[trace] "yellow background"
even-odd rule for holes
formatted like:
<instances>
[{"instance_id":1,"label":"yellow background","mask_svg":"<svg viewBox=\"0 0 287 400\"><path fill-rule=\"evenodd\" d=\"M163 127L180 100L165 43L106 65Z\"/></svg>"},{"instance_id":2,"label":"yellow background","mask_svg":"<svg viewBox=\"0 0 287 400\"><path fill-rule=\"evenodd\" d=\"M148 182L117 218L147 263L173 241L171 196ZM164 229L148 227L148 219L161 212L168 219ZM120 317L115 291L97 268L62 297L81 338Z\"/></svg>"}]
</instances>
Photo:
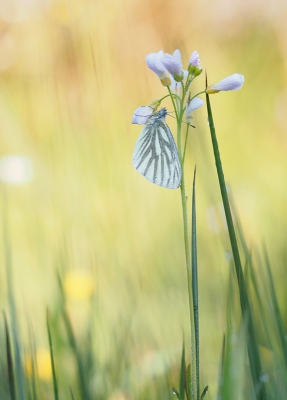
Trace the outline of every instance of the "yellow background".
<instances>
[{"instance_id":1,"label":"yellow background","mask_svg":"<svg viewBox=\"0 0 287 400\"><path fill-rule=\"evenodd\" d=\"M77 281L95 293L99 326L98 347L107 358L115 339L115 327L129 327L131 358L140 369L150 354L167 354L168 363L179 363L182 331L188 336L188 307L179 190L172 191L152 185L137 173L131 165L132 151L141 127L131 124L131 117L136 108L164 95L167 91L145 64L145 55L161 50L171 53L180 48L185 68L192 52L197 49L210 84L236 72L246 76L242 91L210 95L226 180L231 187L248 242L254 246L266 242L275 263L281 259L285 242L287 147L287 102L286 79L287 55L286 1L171 0L49 1L0 0L0 156L15 154L31 157L35 179L24 185L5 184L8 201L14 284L23 337L27 330L27 319L32 321L40 345L47 346L45 327L45 310L48 305L52 311L58 301L55 269L64 269L90 277ZM206 111L203 107L194 112L196 129L191 131L187 152L187 187L191 198L191 181L195 164L197 168L198 252L202 366L204 382L210 385L211 397L216 391L219 356L225 317L226 285L230 266L225 256L229 246L221 209L221 203L208 128ZM78 335L85 329L87 310L83 294L76 295L69 305ZM0 271L0 301L4 308L7 303L7 287L3 256ZM194 81L193 94L204 89L203 74ZM282 270L273 268L279 284ZM168 123L174 132L175 122L168 117ZM171 103L165 104L171 111Z\"/></svg>"}]
</instances>

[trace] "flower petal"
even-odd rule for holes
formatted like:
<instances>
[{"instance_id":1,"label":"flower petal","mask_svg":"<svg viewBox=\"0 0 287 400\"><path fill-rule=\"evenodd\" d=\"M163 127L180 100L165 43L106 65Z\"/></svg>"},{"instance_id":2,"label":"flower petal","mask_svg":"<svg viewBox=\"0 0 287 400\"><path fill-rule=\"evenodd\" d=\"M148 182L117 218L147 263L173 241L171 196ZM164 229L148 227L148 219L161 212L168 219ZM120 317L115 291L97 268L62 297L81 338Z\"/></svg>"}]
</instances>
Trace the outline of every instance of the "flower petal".
<instances>
[{"instance_id":1,"label":"flower petal","mask_svg":"<svg viewBox=\"0 0 287 400\"><path fill-rule=\"evenodd\" d=\"M195 110L196 109L201 108L199 107L203 106L204 102L201 98L197 97L193 99L192 99L190 103L188 105L186 111L190 113L191 112Z\"/></svg>"},{"instance_id":2,"label":"flower petal","mask_svg":"<svg viewBox=\"0 0 287 400\"><path fill-rule=\"evenodd\" d=\"M223 79L219 82L208 87L206 91L206 93L210 94L217 93L221 91L227 91L232 90L232 91L241 89L242 86L244 82L244 76L236 73L234 74L229 76Z\"/></svg>"},{"instance_id":3,"label":"flower petal","mask_svg":"<svg viewBox=\"0 0 287 400\"><path fill-rule=\"evenodd\" d=\"M161 59L164 54L162 50L161 50L157 53L151 53L146 56L146 61L147 65L161 80L166 78L168 75L167 70L163 64Z\"/></svg>"},{"instance_id":4,"label":"flower petal","mask_svg":"<svg viewBox=\"0 0 287 400\"><path fill-rule=\"evenodd\" d=\"M163 64L170 74L175 78L180 78L181 81L183 79L182 66L181 55L179 50L175 50L175 52L171 55L167 53L166 53L162 56L161 60Z\"/></svg>"},{"instance_id":5,"label":"flower petal","mask_svg":"<svg viewBox=\"0 0 287 400\"><path fill-rule=\"evenodd\" d=\"M188 105L187 104L186 111L186 122L191 122L193 118L192 113L192 112L200 107L204 104L204 102L201 98L195 97L197 98L192 99Z\"/></svg>"},{"instance_id":6,"label":"flower petal","mask_svg":"<svg viewBox=\"0 0 287 400\"><path fill-rule=\"evenodd\" d=\"M199 68L203 68L200 65L200 60L198 52L195 50L190 57L189 62L190 65L195 66Z\"/></svg>"}]
</instances>

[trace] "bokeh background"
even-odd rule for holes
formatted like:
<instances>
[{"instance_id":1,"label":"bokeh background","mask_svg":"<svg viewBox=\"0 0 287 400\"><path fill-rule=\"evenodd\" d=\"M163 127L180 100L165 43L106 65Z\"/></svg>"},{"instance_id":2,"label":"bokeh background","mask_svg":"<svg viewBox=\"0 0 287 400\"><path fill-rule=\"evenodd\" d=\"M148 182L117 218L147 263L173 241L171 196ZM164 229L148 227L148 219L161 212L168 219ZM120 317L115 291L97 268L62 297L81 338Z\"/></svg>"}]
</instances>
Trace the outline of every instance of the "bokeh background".
<instances>
[{"instance_id":1,"label":"bokeh background","mask_svg":"<svg viewBox=\"0 0 287 400\"><path fill-rule=\"evenodd\" d=\"M102 363L119 364L119 348L124 349L132 367L121 366L121 374L109 385L110 398L123 398L122 387L134 399L141 385L179 364L183 331L188 338L188 305L179 191L166 190L151 184L139 175L131 166L131 154L141 127L130 124L134 109L164 95L166 90L145 64L145 55L161 50L171 53L179 47L185 67L192 52L198 51L210 85L237 71L246 77L242 91L216 94L211 99L223 165L249 243L256 248L264 240L273 259L279 260L284 252L286 232L287 110L287 3L282 0L269 1L113 0L0 0L0 170L2 186L7 198L14 287L23 343L27 341L29 323L33 326L36 342L45 365L45 351L48 347L45 320L46 307L56 314L58 298L56 271L61 270L70 314L78 339L92 322L95 326L94 349ZM209 135L206 109L195 111L195 128L190 135L187 152L187 184L190 195L193 170L197 165L198 253L200 289L202 383L210 385L210 399L216 392L218 367L225 316L226 289L229 270L228 254L229 248ZM7 309L8 299L3 244L0 272L0 305ZM69 354L60 346L56 357L65 375L74 376ZM281 301L284 302L283 271L277 267L274 272ZM193 94L205 88L203 74L194 81ZM96 389L101 386L101 371L94 380ZM49 373L44 370L42 380L49 380ZM169 117L168 124L174 130L174 121ZM164 105L171 109L168 100Z\"/></svg>"}]
</instances>

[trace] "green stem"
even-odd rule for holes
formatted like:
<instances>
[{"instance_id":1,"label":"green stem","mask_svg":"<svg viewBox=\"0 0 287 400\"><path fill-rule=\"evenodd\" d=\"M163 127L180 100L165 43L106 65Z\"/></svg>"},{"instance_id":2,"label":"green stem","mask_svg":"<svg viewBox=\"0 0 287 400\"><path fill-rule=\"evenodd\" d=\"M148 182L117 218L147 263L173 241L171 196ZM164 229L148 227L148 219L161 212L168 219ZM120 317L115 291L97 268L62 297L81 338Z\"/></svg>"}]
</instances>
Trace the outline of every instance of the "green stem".
<instances>
[{"instance_id":1,"label":"green stem","mask_svg":"<svg viewBox=\"0 0 287 400\"><path fill-rule=\"evenodd\" d=\"M187 123L186 133L185 138L185 143L183 153L183 160L182 164L184 167L185 156L187 144L188 135L189 131L190 123Z\"/></svg>"},{"instance_id":2,"label":"green stem","mask_svg":"<svg viewBox=\"0 0 287 400\"><path fill-rule=\"evenodd\" d=\"M206 93L206 90L199 92L195 95L192 97L191 97L190 101L197 97L201 94Z\"/></svg>"},{"instance_id":3,"label":"green stem","mask_svg":"<svg viewBox=\"0 0 287 400\"><path fill-rule=\"evenodd\" d=\"M177 120L177 141L179 158L181 162L182 168L182 177L180 189L181 191L181 197L182 209L184 238L185 252L186 264L187 278L188 288L189 306L190 318L191 340L191 347L192 369L192 375L191 380L193 397L195 396L198 390L197 387L196 355L195 350L195 337L193 315L193 308L192 285L191 260L189 245L188 220L187 201L184 169L183 163L182 142L181 131L183 111L183 105L185 94L183 93L179 109L179 117Z\"/></svg>"},{"instance_id":4,"label":"green stem","mask_svg":"<svg viewBox=\"0 0 287 400\"><path fill-rule=\"evenodd\" d=\"M171 91L170 87L167 87L168 91L169 91L169 95L171 98L173 104L174 112L175 110L176 120L179 121L178 111L174 100L174 96L172 92Z\"/></svg>"},{"instance_id":5,"label":"green stem","mask_svg":"<svg viewBox=\"0 0 287 400\"><path fill-rule=\"evenodd\" d=\"M236 237L226 187L224 175L220 157L219 149L213 120L209 97L206 93L206 98L209 124L213 148L220 189L226 218L230 240L234 261L239 289L241 309L243 316L248 318L248 340L247 347L253 383L255 389L257 400L267 400L266 388L261 379L262 375L262 371L258 347L256 339L254 325L251 313L251 309L245 283Z\"/></svg>"},{"instance_id":6,"label":"green stem","mask_svg":"<svg viewBox=\"0 0 287 400\"><path fill-rule=\"evenodd\" d=\"M191 263L192 275L192 284L193 306L193 313L195 344L195 360L196 366L195 370L197 386L196 389L196 400L199 400L200 387L199 370L199 314L198 291L198 284L197 261L197 249L196 226L196 213L195 194L195 190L196 168L194 171L193 187L192 198L192 214L191 235L191 239L192 259Z\"/></svg>"}]
</instances>

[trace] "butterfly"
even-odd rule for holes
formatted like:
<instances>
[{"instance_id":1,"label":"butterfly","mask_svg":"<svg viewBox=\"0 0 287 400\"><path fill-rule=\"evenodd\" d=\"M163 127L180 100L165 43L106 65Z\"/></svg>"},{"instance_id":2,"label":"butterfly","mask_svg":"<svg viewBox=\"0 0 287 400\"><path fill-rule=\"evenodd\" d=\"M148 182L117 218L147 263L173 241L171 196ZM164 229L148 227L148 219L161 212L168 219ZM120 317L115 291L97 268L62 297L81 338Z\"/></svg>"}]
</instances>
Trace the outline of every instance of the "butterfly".
<instances>
[{"instance_id":1,"label":"butterfly","mask_svg":"<svg viewBox=\"0 0 287 400\"><path fill-rule=\"evenodd\" d=\"M154 113L147 118L143 118L145 125L140 134L136 142L133 154L133 165L135 169L151 182L160 186L171 189L175 189L180 186L182 175L182 171L181 164L179 159L176 145L172 134L165 120L167 113L167 109L162 107L158 112ZM140 115L138 119L142 118Z\"/></svg>"}]
</instances>

